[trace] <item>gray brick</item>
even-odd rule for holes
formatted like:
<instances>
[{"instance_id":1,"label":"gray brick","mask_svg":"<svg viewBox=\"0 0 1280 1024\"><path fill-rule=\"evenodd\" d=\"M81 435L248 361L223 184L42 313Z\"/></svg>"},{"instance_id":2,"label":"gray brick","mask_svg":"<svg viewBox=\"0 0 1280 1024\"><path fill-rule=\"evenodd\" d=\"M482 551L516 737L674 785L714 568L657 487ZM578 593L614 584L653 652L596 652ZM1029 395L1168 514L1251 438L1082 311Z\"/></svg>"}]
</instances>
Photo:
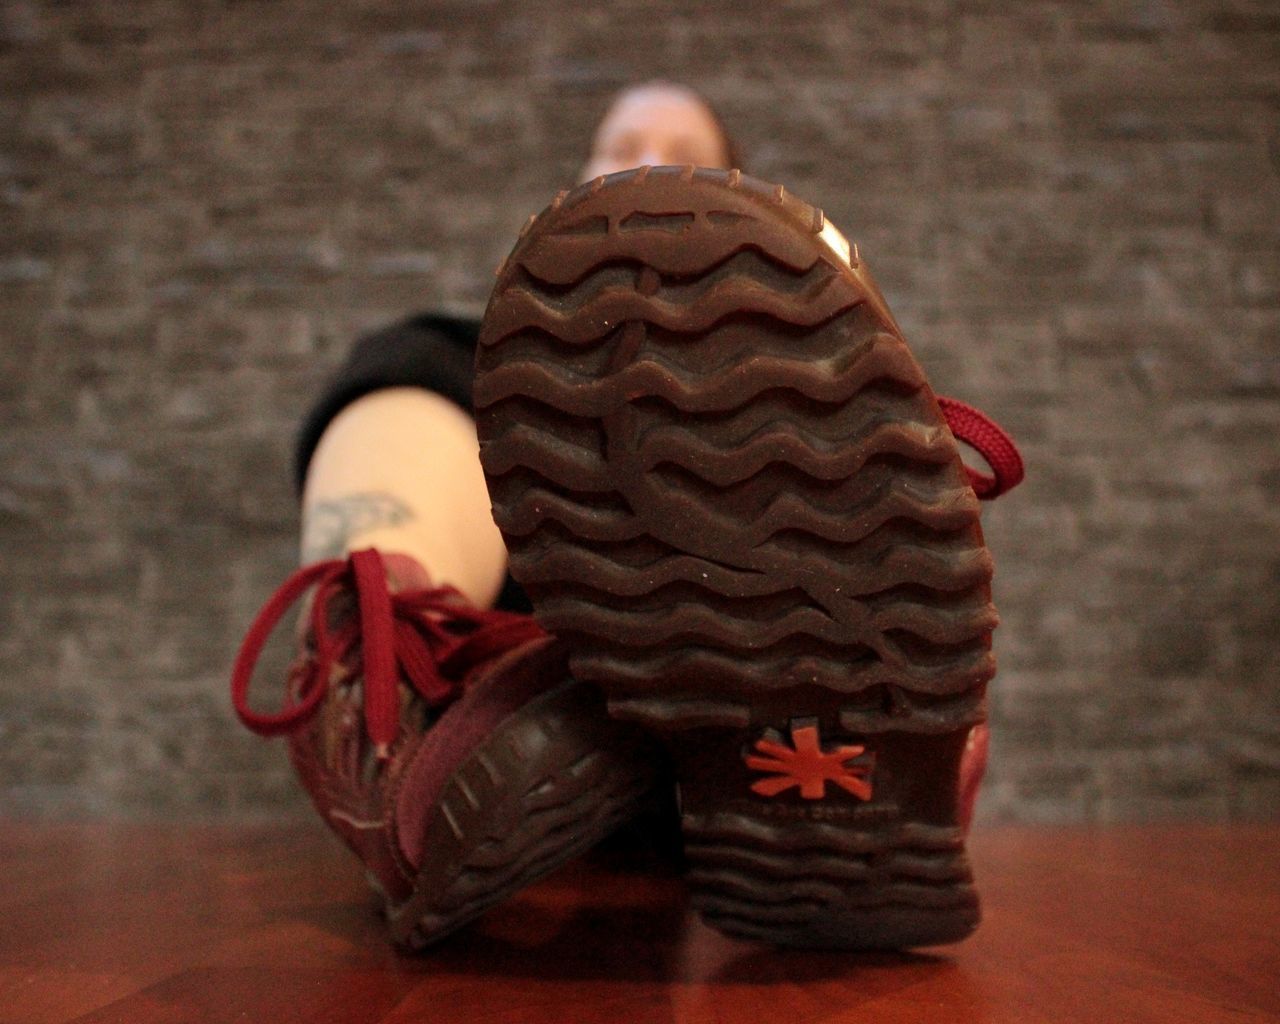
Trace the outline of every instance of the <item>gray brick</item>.
<instances>
[{"instance_id":1,"label":"gray brick","mask_svg":"<svg viewBox=\"0 0 1280 1024\"><path fill-rule=\"evenodd\" d=\"M593 10L561 1L519 9L451 1L418 8L382 0L336 9L307 0L262 5L74 4L0 0L0 549L0 813L84 815L306 815L282 750L241 732L227 709L225 673L242 629L294 560L296 520L288 448L300 413L356 334L427 306L476 312L519 225L576 174L595 119L619 84L663 74L703 88L742 138L749 168L815 200L858 242L938 390L985 406L1020 437L1031 473L1025 487L985 512L1004 623L995 640L1003 671L991 688L996 753L981 817L1049 821L1280 815L1280 464L1280 108L1275 104L1280 33L1271 3L912 0L870 6L748 0L733 8L628 0ZM263 674L264 701L289 655L283 640Z\"/></svg>"}]
</instances>

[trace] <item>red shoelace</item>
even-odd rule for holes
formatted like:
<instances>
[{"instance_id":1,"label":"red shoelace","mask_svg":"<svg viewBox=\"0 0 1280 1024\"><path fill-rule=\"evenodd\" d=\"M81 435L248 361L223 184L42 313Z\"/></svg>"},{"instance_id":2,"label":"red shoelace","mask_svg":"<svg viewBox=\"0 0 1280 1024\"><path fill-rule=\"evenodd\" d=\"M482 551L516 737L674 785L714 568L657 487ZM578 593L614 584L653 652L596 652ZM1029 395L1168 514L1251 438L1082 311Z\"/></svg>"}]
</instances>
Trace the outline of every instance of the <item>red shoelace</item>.
<instances>
[{"instance_id":1,"label":"red shoelace","mask_svg":"<svg viewBox=\"0 0 1280 1024\"><path fill-rule=\"evenodd\" d=\"M398 683L401 674L430 705L446 704L458 695L468 669L524 642L545 635L528 615L475 608L461 599L458 590L447 586L390 593L384 560L374 548L352 553L348 559L326 561L301 568L290 576L260 610L245 637L233 667L231 687L233 705L240 720L253 731L270 737L297 728L315 713L338 666L351 670L349 659L358 645L365 727L379 757L386 757L401 728ZM287 610L312 586L317 587L309 619L314 652L295 668L293 695L277 713L260 713L249 708L248 697L253 671L266 641ZM356 593L358 611L333 629L330 614L331 601L342 593Z\"/></svg>"},{"instance_id":2,"label":"red shoelace","mask_svg":"<svg viewBox=\"0 0 1280 1024\"><path fill-rule=\"evenodd\" d=\"M1009 435L982 412L960 401L939 396L937 399L953 435L976 450L992 469L994 475L988 475L965 465L974 492L981 499L988 500L996 498L1021 482L1024 476L1024 467L1020 454Z\"/></svg>"}]
</instances>

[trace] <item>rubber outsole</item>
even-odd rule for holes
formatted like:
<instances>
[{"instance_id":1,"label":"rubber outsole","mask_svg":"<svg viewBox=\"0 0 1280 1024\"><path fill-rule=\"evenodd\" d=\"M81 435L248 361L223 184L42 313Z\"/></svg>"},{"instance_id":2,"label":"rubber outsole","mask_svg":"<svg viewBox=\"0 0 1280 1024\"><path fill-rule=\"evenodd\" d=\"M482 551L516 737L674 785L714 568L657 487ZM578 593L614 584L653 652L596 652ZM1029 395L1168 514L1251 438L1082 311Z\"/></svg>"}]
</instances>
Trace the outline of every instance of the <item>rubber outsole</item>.
<instances>
[{"instance_id":1,"label":"rubber outsole","mask_svg":"<svg viewBox=\"0 0 1280 1024\"><path fill-rule=\"evenodd\" d=\"M968 733L985 718L985 686L993 674L991 562L978 521L978 503L936 399L867 269L817 208L740 173L688 168L645 168L602 178L561 195L529 224L499 275L481 330L474 395L483 462L497 520L541 625L570 642L573 674L607 690L610 712L663 732L679 776L694 903L722 930L782 944L885 948L954 941L974 929L979 911L964 850L957 780Z\"/></svg>"},{"instance_id":2,"label":"rubber outsole","mask_svg":"<svg viewBox=\"0 0 1280 1024\"><path fill-rule=\"evenodd\" d=\"M598 689L573 681L531 702L500 725L452 775L427 826L431 838L418 871L413 897L386 912L394 942L415 951L433 944L574 857L590 849L638 813L650 802L657 775L653 746L634 728L608 721Z\"/></svg>"}]
</instances>

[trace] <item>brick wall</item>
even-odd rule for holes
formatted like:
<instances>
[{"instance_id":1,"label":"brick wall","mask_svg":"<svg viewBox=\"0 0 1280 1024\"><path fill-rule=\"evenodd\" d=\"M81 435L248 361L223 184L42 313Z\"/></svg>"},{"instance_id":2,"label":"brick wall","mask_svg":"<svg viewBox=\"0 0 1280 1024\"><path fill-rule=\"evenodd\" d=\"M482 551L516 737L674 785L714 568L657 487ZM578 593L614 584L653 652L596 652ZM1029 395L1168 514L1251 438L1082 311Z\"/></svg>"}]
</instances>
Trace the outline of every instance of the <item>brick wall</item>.
<instances>
[{"instance_id":1,"label":"brick wall","mask_svg":"<svg viewBox=\"0 0 1280 1024\"><path fill-rule=\"evenodd\" d=\"M291 432L305 402L356 332L425 306L476 309L517 226L574 175L597 114L619 84L661 73L703 88L742 137L749 168L819 203L859 244L939 389L982 404L1017 431L1032 470L1028 484L986 514L1004 623L996 638L1003 667L994 692L995 758L985 816L1038 820L1269 817L1280 809L1280 443L1280 15L1273 3L923 0L919 2L556 3L74 2L0 1L0 812L60 814L298 813L301 804L280 749L241 732L227 710L225 670L245 623L292 563L296 516L287 472Z\"/></svg>"}]
</instances>

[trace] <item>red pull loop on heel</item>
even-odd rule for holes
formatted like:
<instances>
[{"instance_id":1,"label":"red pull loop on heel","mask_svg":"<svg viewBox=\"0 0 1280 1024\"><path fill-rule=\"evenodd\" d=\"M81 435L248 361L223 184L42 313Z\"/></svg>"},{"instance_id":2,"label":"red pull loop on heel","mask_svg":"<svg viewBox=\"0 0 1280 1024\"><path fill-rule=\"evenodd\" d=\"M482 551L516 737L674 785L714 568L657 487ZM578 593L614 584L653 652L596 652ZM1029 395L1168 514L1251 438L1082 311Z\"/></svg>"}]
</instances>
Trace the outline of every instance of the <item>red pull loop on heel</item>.
<instances>
[{"instance_id":1,"label":"red pull loop on heel","mask_svg":"<svg viewBox=\"0 0 1280 1024\"><path fill-rule=\"evenodd\" d=\"M965 467L976 495L982 500L991 500L1013 488L1024 479L1024 464L1015 444L1007 433L982 412L960 401L939 396L937 400L954 436L974 448L992 468L993 475L984 474L968 466Z\"/></svg>"}]
</instances>

